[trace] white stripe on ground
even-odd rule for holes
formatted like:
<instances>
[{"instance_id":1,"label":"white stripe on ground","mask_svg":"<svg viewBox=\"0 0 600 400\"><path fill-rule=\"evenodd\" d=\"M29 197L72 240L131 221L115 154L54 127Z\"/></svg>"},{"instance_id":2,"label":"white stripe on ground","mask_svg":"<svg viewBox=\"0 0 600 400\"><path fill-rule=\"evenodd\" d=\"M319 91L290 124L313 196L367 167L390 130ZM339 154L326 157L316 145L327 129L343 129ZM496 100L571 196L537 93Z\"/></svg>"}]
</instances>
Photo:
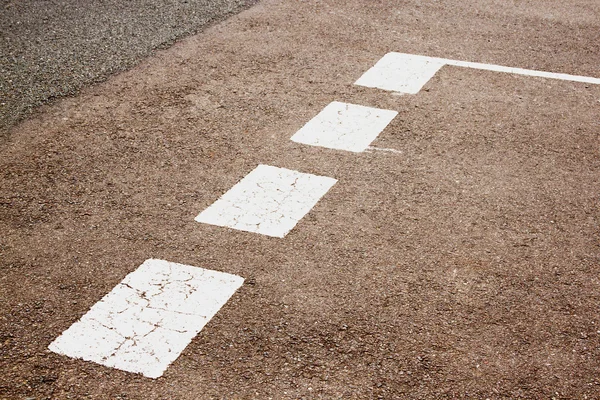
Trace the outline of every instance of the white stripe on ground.
<instances>
[{"instance_id":1,"label":"white stripe on ground","mask_svg":"<svg viewBox=\"0 0 600 400\"><path fill-rule=\"evenodd\" d=\"M402 151L394 149L388 148L383 148L371 146L370 145L367 149L367 151L377 151L388 152L398 154L402 154Z\"/></svg>"},{"instance_id":2,"label":"white stripe on ground","mask_svg":"<svg viewBox=\"0 0 600 400\"><path fill-rule=\"evenodd\" d=\"M363 152L370 144L398 113L394 111L375 108L339 102L333 102L328 105L317 115L292 136L291 140L298 143L354 152Z\"/></svg>"},{"instance_id":3,"label":"white stripe on ground","mask_svg":"<svg viewBox=\"0 0 600 400\"><path fill-rule=\"evenodd\" d=\"M161 376L170 363L174 361L190 342L242 284L244 279L238 276L160 260L151 259L145 261L139 268L130 274L81 318L50 344L49 349L60 354L93 362L133 373L140 373L149 378L156 378Z\"/></svg>"},{"instance_id":4,"label":"white stripe on ground","mask_svg":"<svg viewBox=\"0 0 600 400\"><path fill-rule=\"evenodd\" d=\"M195 220L199 222L282 238L294 227L303 216L307 214L318 201L338 180L332 178L318 176L266 165L260 165L251 172L214 203L198 215Z\"/></svg>"},{"instance_id":5,"label":"white stripe on ground","mask_svg":"<svg viewBox=\"0 0 600 400\"><path fill-rule=\"evenodd\" d=\"M561 80L595 84L600 84L600 78L548 72L480 63L462 61L393 52L385 55L371 68L354 83L361 86L376 88L402 93L415 94L427 83L442 66L449 65L484 70L507 73Z\"/></svg>"},{"instance_id":6,"label":"white stripe on ground","mask_svg":"<svg viewBox=\"0 0 600 400\"><path fill-rule=\"evenodd\" d=\"M456 66L484 70L530 76L569 81L596 84L600 84L600 78L591 77L549 72L502 66L498 65L452 60L445 60L446 64Z\"/></svg>"}]
</instances>

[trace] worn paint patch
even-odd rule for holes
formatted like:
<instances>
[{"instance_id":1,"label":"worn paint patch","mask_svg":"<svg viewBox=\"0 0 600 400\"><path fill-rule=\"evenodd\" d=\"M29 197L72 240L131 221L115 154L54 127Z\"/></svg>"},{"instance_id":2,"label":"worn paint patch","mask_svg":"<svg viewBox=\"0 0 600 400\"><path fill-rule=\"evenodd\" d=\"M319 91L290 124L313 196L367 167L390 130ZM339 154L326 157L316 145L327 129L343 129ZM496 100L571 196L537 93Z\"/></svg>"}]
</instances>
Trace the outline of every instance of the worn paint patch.
<instances>
[{"instance_id":1,"label":"worn paint patch","mask_svg":"<svg viewBox=\"0 0 600 400\"><path fill-rule=\"evenodd\" d=\"M402 154L402 151L390 148L383 148L371 146L369 146L366 151L370 152L374 152L374 151L391 153L398 154Z\"/></svg>"},{"instance_id":2,"label":"worn paint patch","mask_svg":"<svg viewBox=\"0 0 600 400\"><path fill-rule=\"evenodd\" d=\"M363 152L370 144L398 113L393 111L339 102L333 102L328 105L317 115L292 136L291 140L298 143L354 152Z\"/></svg>"},{"instance_id":3,"label":"worn paint patch","mask_svg":"<svg viewBox=\"0 0 600 400\"><path fill-rule=\"evenodd\" d=\"M400 53L391 52L382 57L377 63L360 77L354 84L358 85L402 93L415 94L430 80L441 67L448 65L528 76L596 84L600 84L600 78L549 72L502 66L498 65L479 63Z\"/></svg>"},{"instance_id":4,"label":"worn paint patch","mask_svg":"<svg viewBox=\"0 0 600 400\"><path fill-rule=\"evenodd\" d=\"M242 284L244 279L235 275L149 258L136 270L130 274L81 318L50 344L49 349L60 354L93 362L125 371L142 374L150 378L160 377L171 362L175 360L190 342Z\"/></svg>"},{"instance_id":5,"label":"worn paint patch","mask_svg":"<svg viewBox=\"0 0 600 400\"><path fill-rule=\"evenodd\" d=\"M371 68L360 77L355 83L357 85L402 93L414 94L418 93L421 89L435 74L445 63L429 57L392 52L385 55Z\"/></svg>"},{"instance_id":6,"label":"worn paint patch","mask_svg":"<svg viewBox=\"0 0 600 400\"><path fill-rule=\"evenodd\" d=\"M282 238L294 227L303 216L307 214L318 201L337 181L336 179L308 174L282 168L264 165L260 165L251 172L214 203L198 215L195 220L199 222Z\"/></svg>"}]
</instances>

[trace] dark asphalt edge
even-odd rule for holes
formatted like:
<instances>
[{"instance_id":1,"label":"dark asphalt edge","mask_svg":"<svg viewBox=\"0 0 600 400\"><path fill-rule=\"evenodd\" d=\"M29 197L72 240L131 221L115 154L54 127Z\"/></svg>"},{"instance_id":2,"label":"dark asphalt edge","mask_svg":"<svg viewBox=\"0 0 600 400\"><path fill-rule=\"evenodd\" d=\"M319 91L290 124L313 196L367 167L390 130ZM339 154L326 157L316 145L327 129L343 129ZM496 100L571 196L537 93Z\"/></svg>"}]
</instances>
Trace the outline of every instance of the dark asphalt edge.
<instances>
[{"instance_id":1,"label":"dark asphalt edge","mask_svg":"<svg viewBox=\"0 0 600 400\"><path fill-rule=\"evenodd\" d=\"M42 107L50 106L63 99L76 97L84 90L95 86L105 82L112 77L120 73L128 71L138 66L145 60L155 55L157 52L168 49L178 42L192 36L200 33L248 9L257 4L261 0L244 0L236 4L233 9L227 11L220 15L213 15L204 23L197 26L193 26L158 44L149 48L138 57L130 61L126 61L111 69L94 76L90 79L82 81L71 80L69 86L65 92L61 91L57 94L50 94L27 104L23 109L18 110L16 118L12 118L0 107L0 148L4 147L7 143L11 141L13 130L22 123L34 117L41 112Z\"/></svg>"}]
</instances>

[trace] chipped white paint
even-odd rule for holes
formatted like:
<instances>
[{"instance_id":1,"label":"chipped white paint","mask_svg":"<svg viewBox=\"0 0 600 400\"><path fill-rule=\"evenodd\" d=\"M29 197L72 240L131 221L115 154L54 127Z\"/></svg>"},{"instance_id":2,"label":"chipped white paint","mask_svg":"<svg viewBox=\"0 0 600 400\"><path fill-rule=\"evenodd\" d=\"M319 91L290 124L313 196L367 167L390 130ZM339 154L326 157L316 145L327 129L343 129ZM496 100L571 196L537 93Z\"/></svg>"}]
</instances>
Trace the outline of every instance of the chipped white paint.
<instances>
[{"instance_id":1,"label":"chipped white paint","mask_svg":"<svg viewBox=\"0 0 600 400\"><path fill-rule=\"evenodd\" d=\"M378 147L370 146L367 149L367 151L377 151L393 153L398 154L402 154L402 151L390 148L382 148Z\"/></svg>"},{"instance_id":2,"label":"chipped white paint","mask_svg":"<svg viewBox=\"0 0 600 400\"><path fill-rule=\"evenodd\" d=\"M398 113L394 111L375 108L339 102L333 102L328 105L317 115L292 136L291 140L295 142L310 145L355 152L363 152L370 144Z\"/></svg>"},{"instance_id":3,"label":"chipped white paint","mask_svg":"<svg viewBox=\"0 0 600 400\"><path fill-rule=\"evenodd\" d=\"M480 63L462 61L393 52L387 54L354 83L358 85L391 91L412 94L418 93L423 86L429 81L442 66L447 65L491 71L570 81L594 84L600 84L600 78L548 72Z\"/></svg>"},{"instance_id":4,"label":"chipped white paint","mask_svg":"<svg viewBox=\"0 0 600 400\"><path fill-rule=\"evenodd\" d=\"M214 203L198 215L195 220L199 222L282 238L294 227L303 216L307 214L318 201L337 181L336 179L308 174L282 168L264 165L260 165L251 172Z\"/></svg>"},{"instance_id":5,"label":"chipped white paint","mask_svg":"<svg viewBox=\"0 0 600 400\"><path fill-rule=\"evenodd\" d=\"M435 74L446 63L428 57L399 53L388 53L379 60L376 65L363 74L355 83L357 85L374 88L403 93L414 94L418 93L421 89Z\"/></svg>"},{"instance_id":6,"label":"chipped white paint","mask_svg":"<svg viewBox=\"0 0 600 400\"><path fill-rule=\"evenodd\" d=\"M134 373L140 373L149 378L159 378L171 362L175 360L190 342L242 284L244 279L235 275L159 260L151 259L145 261L139 268L130 274L80 319L58 337L48 348L54 352Z\"/></svg>"}]
</instances>

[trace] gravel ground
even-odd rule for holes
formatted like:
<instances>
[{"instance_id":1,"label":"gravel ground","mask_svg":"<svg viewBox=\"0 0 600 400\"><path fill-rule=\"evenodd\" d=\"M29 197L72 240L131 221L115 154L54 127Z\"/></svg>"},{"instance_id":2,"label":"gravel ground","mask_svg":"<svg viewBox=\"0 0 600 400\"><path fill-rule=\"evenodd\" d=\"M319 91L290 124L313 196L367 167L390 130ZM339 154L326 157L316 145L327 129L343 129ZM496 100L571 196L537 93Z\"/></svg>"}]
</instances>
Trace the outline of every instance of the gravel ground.
<instances>
[{"instance_id":1,"label":"gravel ground","mask_svg":"<svg viewBox=\"0 0 600 400\"><path fill-rule=\"evenodd\" d=\"M138 0L126 1L114 0L92 1L71 0L27 1L0 0L0 139L6 137L10 128L29 114L38 106L59 97L72 95L86 85L102 81L112 74L132 67L155 49L167 46L179 38L197 32L206 26L252 5L257 0Z\"/></svg>"}]
</instances>

